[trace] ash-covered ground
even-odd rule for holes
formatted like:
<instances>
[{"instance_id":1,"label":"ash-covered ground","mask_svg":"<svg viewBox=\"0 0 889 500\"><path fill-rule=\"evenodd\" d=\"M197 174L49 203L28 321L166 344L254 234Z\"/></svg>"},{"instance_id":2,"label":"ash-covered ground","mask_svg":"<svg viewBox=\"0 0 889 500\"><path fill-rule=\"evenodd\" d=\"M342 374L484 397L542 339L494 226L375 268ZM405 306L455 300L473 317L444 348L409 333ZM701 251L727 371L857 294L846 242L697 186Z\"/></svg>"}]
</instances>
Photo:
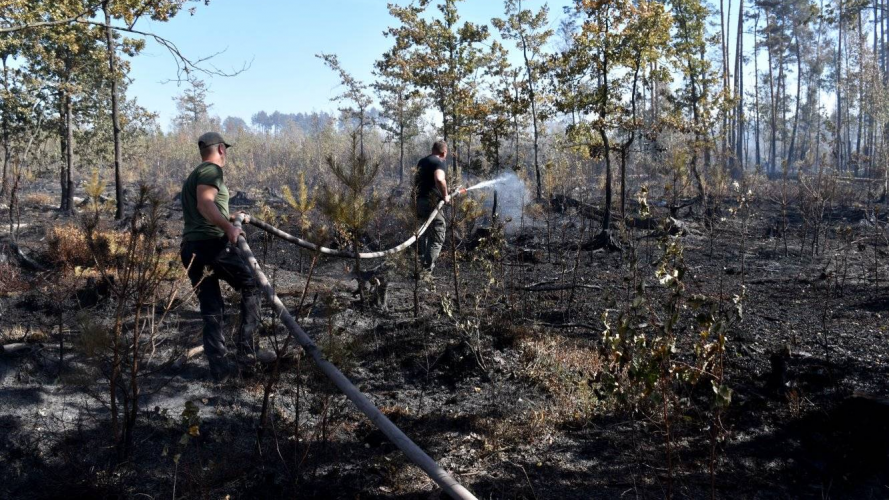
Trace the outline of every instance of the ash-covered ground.
<instances>
[{"instance_id":1,"label":"ash-covered ground","mask_svg":"<svg viewBox=\"0 0 889 500\"><path fill-rule=\"evenodd\" d=\"M598 375L603 359L603 312L623 310L634 293L630 282L644 282L653 305L669 295L656 276L663 249L658 229L632 229L635 251L593 253L583 245L598 231L595 210L563 203L536 205L516 216L500 244L487 215L458 235L459 305L455 289L450 234L433 282L415 284L409 257L390 261L387 309L357 306L351 261L324 259L316 266L299 322L330 359L406 433L480 498L791 498L886 498L889 494L889 342L885 317L889 312L889 274L884 220L852 206L827 209L817 254L812 256L811 236L795 230L786 239L774 229L784 219L777 204L761 200L746 218L724 212L715 227L699 216L680 217L685 292L730 300L744 290L743 317L726 332L724 384L731 389L731 400L720 413L721 428L714 435L710 384L674 391L674 412L665 419L652 403L635 409L620 405ZM264 389L273 369L249 370L223 386L211 382L202 355L184 362L185 350L200 345L200 315L186 285L171 281L166 289L177 294L168 315L159 306L151 359L145 360L132 455L120 464L110 439L107 366L95 361L84 330L113 318L116 301L88 273L51 266L46 237L52 226L79 223L46 205L30 204L22 212L19 245L47 270L20 270L19 287L0 291L0 341L25 347L0 358L0 498L108 498L439 498L442 493L298 352L281 361L281 378L271 396L267 424L260 423ZM289 310L297 309L312 257L249 227L250 244ZM364 244L372 249L399 243L414 222L409 214L375 221ZM175 256L182 218L176 202L163 205L163 247ZM692 311L681 311L675 358L689 357L698 332ZM287 335L266 306L261 341L268 348L280 347ZM229 335L237 324L237 293L226 287ZM791 227L798 229L802 215L791 209ZM653 207L655 220L670 216L665 208Z\"/></svg>"}]
</instances>

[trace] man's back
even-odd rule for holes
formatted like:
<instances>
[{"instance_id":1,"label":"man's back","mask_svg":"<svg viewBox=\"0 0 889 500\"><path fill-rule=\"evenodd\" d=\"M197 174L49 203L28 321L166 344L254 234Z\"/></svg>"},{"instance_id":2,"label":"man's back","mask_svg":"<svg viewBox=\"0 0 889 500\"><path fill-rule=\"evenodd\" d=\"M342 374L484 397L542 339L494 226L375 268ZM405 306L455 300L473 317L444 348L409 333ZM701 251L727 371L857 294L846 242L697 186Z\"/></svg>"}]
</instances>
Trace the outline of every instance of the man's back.
<instances>
[{"instance_id":1,"label":"man's back","mask_svg":"<svg viewBox=\"0 0 889 500\"><path fill-rule=\"evenodd\" d=\"M441 195L435 187L435 170L441 170L446 173L446 164L438 155L432 154L419 161L415 172L414 183L416 190L418 200L423 199L429 199L433 192L437 194L440 199Z\"/></svg>"},{"instance_id":2,"label":"man's back","mask_svg":"<svg viewBox=\"0 0 889 500\"><path fill-rule=\"evenodd\" d=\"M228 218L229 214L229 192L223 181L223 171L219 166L209 162L204 162L194 169L183 185L181 196L184 223L183 238L188 241L195 241L219 238L225 235L224 231L207 220L199 211L197 205L197 186L202 185L214 186L218 191L215 200L216 205L223 217Z\"/></svg>"}]
</instances>

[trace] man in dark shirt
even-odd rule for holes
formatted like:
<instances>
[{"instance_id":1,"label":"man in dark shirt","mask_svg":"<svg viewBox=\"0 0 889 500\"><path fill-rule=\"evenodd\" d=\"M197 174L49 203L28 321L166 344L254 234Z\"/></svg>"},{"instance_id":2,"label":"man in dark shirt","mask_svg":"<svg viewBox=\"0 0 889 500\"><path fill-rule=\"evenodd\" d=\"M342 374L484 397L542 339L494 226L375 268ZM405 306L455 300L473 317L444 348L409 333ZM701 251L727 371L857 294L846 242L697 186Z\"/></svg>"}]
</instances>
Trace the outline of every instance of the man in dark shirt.
<instances>
[{"instance_id":1,"label":"man in dark shirt","mask_svg":"<svg viewBox=\"0 0 889 500\"><path fill-rule=\"evenodd\" d=\"M415 170L414 181L416 193L417 217L421 222L425 222L441 200L450 203L446 178L447 167L445 161L448 151L446 141L435 141L432 147L432 154L420 160ZM430 226L418 241L418 248L421 264L426 272L431 273L445 240L446 230L446 223L443 215L440 211L433 220Z\"/></svg>"},{"instance_id":2,"label":"man in dark shirt","mask_svg":"<svg viewBox=\"0 0 889 500\"><path fill-rule=\"evenodd\" d=\"M203 162L194 169L184 183L181 194L184 224L181 258L188 271L188 275L196 290L203 322L203 343L211 374L216 381L223 382L235 371L226 358L227 353L224 336L224 301L221 293L219 279L224 280L241 293L241 323L236 342L239 359L252 361L259 357L254 348L253 335L260 322L260 293L249 267L237 251L237 239L243 232L229 221L229 192L223 181L223 169L226 163L226 149L232 147L217 133L211 132L200 136L198 143Z\"/></svg>"}]
</instances>

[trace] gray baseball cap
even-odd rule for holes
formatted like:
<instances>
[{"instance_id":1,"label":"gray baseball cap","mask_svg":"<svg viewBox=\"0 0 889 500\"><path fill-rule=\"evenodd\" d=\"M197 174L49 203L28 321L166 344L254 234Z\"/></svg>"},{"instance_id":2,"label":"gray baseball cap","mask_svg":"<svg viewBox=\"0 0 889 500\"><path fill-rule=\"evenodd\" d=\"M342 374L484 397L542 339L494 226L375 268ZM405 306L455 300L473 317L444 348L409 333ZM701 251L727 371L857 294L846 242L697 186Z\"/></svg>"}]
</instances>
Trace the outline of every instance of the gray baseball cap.
<instances>
[{"instance_id":1,"label":"gray baseball cap","mask_svg":"<svg viewBox=\"0 0 889 500\"><path fill-rule=\"evenodd\" d=\"M198 145L200 149L219 144L224 144L227 148L231 148L233 146L226 142L222 136L222 135L216 132L208 132L200 136L198 140Z\"/></svg>"}]
</instances>

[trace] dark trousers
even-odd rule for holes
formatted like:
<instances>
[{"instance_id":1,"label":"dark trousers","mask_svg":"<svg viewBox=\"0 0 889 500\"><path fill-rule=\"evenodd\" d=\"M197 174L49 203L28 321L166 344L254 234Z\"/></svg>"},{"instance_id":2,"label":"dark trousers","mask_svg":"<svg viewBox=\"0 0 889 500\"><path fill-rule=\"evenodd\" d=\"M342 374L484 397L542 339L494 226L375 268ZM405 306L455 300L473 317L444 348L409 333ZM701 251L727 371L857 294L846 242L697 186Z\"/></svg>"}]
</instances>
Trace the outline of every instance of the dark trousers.
<instances>
[{"instance_id":1,"label":"dark trousers","mask_svg":"<svg viewBox=\"0 0 889 500\"><path fill-rule=\"evenodd\" d=\"M261 295L248 265L235 247L223 237L218 239L195 241L183 241L181 247L181 256L183 264L188 268L188 276L196 290L203 322L203 342L205 354L212 367L226 355L224 332L224 301L221 293L219 279L223 280L241 293L241 321L236 340L236 346L239 351L253 352L253 336L260 323L260 307Z\"/></svg>"},{"instance_id":2,"label":"dark trousers","mask_svg":"<svg viewBox=\"0 0 889 500\"><path fill-rule=\"evenodd\" d=\"M446 238L446 222L442 212L440 211L433 220L430 226L425 233L421 235L417 243L420 261L423 268L431 272L440 253ZM427 198L421 198L417 200L417 217L421 224L425 222L431 214L437 204Z\"/></svg>"}]
</instances>

